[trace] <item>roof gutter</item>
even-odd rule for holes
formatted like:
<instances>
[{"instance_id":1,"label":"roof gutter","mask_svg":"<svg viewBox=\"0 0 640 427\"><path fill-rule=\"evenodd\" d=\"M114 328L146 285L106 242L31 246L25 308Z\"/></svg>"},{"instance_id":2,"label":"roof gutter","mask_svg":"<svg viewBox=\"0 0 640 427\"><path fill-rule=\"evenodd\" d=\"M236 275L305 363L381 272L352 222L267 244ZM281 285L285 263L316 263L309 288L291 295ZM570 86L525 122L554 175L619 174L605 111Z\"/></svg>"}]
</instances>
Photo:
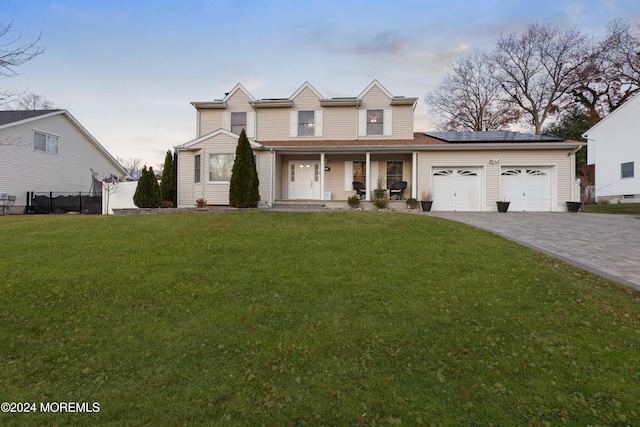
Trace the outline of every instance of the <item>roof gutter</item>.
<instances>
[{"instance_id":1,"label":"roof gutter","mask_svg":"<svg viewBox=\"0 0 640 427\"><path fill-rule=\"evenodd\" d=\"M324 151L325 152L337 152L341 153L352 152L396 152L419 151L486 151L487 149L496 151L503 150L520 150L541 149L562 150L571 149L577 151L587 143L577 142L575 144L563 142L564 143L517 143L513 144L507 143L479 144L412 144L390 145L360 145L338 146L269 146L265 143L260 149L265 150L274 149L279 151L298 152L303 153Z\"/></svg>"}]
</instances>

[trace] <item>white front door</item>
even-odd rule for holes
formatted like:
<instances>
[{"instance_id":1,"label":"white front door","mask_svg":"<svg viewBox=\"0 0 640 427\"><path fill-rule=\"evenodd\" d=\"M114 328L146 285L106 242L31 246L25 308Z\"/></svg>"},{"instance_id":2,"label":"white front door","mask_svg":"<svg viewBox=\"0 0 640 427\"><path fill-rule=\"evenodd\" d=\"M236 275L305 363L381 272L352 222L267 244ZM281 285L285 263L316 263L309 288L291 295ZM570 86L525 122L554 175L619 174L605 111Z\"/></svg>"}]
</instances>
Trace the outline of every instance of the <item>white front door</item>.
<instances>
[{"instance_id":1,"label":"white front door","mask_svg":"<svg viewBox=\"0 0 640 427\"><path fill-rule=\"evenodd\" d=\"M501 199L511 202L509 207L509 211L551 211L550 176L550 172L549 168L532 167L523 168L517 167L503 167L501 175Z\"/></svg>"},{"instance_id":2,"label":"white front door","mask_svg":"<svg viewBox=\"0 0 640 427\"><path fill-rule=\"evenodd\" d=\"M291 161L289 164L289 173L288 198L300 200L311 199L320 199L320 163L316 161Z\"/></svg>"},{"instance_id":3,"label":"white front door","mask_svg":"<svg viewBox=\"0 0 640 427\"><path fill-rule=\"evenodd\" d=\"M433 205L431 210L438 211L480 211L482 195L480 178L481 172L480 168L450 168L434 168L432 178Z\"/></svg>"}]
</instances>

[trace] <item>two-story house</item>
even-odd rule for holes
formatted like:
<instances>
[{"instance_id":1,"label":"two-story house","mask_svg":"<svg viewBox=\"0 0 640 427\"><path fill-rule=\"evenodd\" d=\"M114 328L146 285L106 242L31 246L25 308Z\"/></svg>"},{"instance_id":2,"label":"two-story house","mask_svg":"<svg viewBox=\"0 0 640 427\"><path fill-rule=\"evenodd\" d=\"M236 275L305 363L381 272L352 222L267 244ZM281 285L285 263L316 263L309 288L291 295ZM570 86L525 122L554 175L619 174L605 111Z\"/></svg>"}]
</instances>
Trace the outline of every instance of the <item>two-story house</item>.
<instances>
[{"instance_id":1,"label":"two-story house","mask_svg":"<svg viewBox=\"0 0 640 427\"><path fill-rule=\"evenodd\" d=\"M398 180L407 182L405 196L421 199L423 193L432 192L435 210L496 211L495 201L507 198L512 202L512 210L566 211L565 201L574 200L575 153L584 143L547 137L509 132L414 133L414 110L419 99L393 95L378 82L374 80L360 95L353 97L325 98L307 82L288 98L255 99L240 83L220 100L191 103L197 111L197 139L175 147L178 152L178 206L194 206L197 199L205 199L209 205L227 205L231 170L239 133L244 128L254 150L260 182L261 206L272 206L281 201L318 201L328 207L343 207L354 193L353 182L361 182L367 190L365 199L369 200L380 178L385 189Z\"/></svg>"}]
</instances>

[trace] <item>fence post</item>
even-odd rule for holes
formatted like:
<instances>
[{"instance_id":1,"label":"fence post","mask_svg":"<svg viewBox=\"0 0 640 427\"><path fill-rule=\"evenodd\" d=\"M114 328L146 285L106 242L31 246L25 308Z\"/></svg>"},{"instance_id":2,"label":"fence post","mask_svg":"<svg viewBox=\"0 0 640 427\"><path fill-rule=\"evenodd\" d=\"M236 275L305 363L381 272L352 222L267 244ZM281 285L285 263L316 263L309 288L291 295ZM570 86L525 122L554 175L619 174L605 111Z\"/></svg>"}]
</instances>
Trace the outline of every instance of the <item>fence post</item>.
<instances>
[{"instance_id":1,"label":"fence post","mask_svg":"<svg viewBox=\"0 0 640 427\"><path fill-rule=\"evenodd\" d=\"M79 213L82 213L82 192L79 192Z\"/></svg>"},{"instance_id":2,"label":"fence post","mask_svg":"<svg viewBox=\"0 0 640 427\"><path fill-rule=\"evenodd\" d=\"M50 192L49 195L49 202L50 200L49 206L50 204L49 209L50 207L49 212L50 214L53 213L53 195L52 197L53 192Z\"/></svg>"}]
</instances>

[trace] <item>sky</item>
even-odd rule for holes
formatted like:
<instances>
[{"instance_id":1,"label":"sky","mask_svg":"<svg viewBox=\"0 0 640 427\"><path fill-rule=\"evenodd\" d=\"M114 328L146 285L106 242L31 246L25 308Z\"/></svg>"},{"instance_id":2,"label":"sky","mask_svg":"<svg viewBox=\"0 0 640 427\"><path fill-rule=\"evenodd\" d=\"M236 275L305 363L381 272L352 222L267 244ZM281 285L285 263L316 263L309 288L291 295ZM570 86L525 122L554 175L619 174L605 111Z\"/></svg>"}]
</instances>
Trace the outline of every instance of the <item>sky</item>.
<instances>
[{"instance_id":1,"label":"sky","mask_svg":"<svg viewBox=\"0 0 640 427\"><path fill-rule=\"evenodd\" d=\"M453 57L475 49L493 50L499 35L517 32L534 22L574 28L596 38L606 33L607 23L622 17L632 23L640 22L640 0L375 0L363 1L341 0L174 0L2 0L0 23L11 24L13 36L27 42L37 39L46 52L18 68L16 77L0 79L0 90L32 91L71 113L113 156L127 160L136 158L155 168L162 163L167 150L196 138L196 112L190 102L220 99L239 82L257 99L289 97L307 81L325 97L358 96L375 78L393 95L419 98L415 113L415 131L434 130L423 98L441 82Z\"/></svg>"}]
</instances>

